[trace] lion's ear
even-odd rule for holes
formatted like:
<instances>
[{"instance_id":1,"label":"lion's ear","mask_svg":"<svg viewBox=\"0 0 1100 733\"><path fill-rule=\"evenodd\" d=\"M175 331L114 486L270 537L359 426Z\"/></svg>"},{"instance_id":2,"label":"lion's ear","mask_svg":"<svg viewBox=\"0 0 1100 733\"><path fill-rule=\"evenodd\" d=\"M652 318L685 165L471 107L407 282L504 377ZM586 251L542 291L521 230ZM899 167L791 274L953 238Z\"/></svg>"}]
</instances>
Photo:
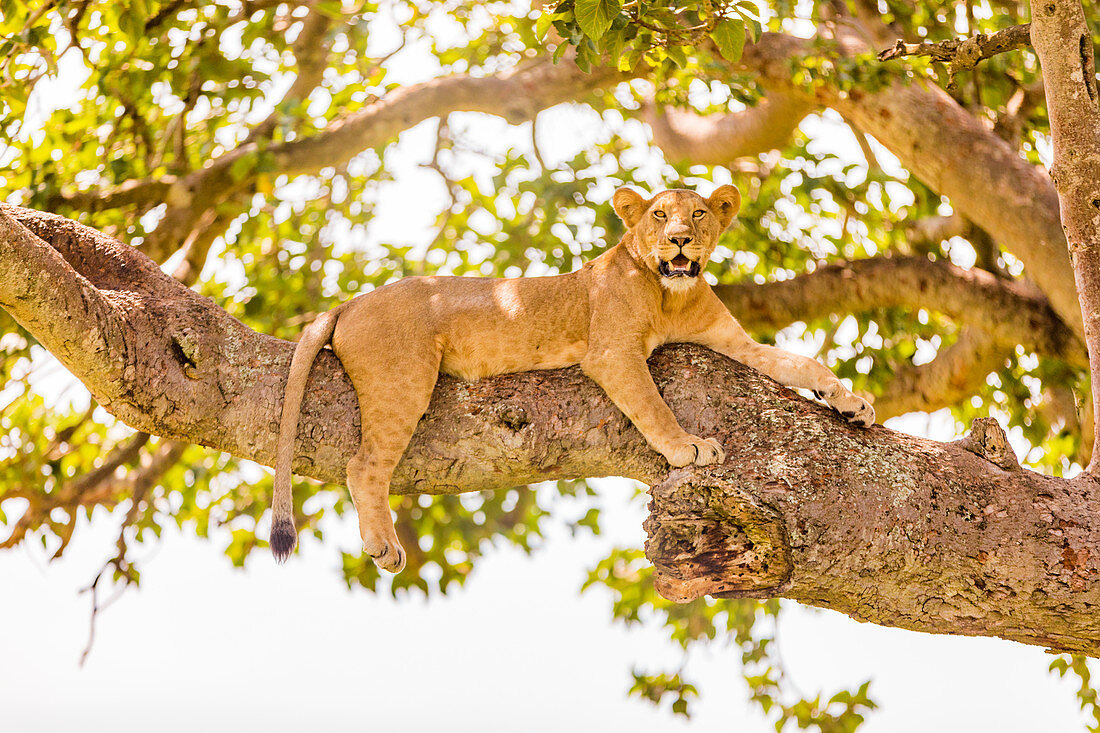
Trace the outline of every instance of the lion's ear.
<instances>
[{"instance_id":1,"label":"lion's ear","mask_svg":"<svg viewBox=\"0 0 1100 733\"><path fill-rule=\"evenodd\" d=\"M707 200L707 205L718 218L723 230L728 227L740 209L741 197L737 188L731 185L721 185Z\"/></svg>"},{"instance_id":2,"label":"lion's ear","mask_svg":"<svg viewBox=\"0 0 1100 733\"><path fill-rule=\"evenodd\" d=\"M649 207L650 202L632 189L624 187L618 189L614 194L612 203L616 213L624 223L629 230L634 226Z\"/></svg>"}]
</instances>

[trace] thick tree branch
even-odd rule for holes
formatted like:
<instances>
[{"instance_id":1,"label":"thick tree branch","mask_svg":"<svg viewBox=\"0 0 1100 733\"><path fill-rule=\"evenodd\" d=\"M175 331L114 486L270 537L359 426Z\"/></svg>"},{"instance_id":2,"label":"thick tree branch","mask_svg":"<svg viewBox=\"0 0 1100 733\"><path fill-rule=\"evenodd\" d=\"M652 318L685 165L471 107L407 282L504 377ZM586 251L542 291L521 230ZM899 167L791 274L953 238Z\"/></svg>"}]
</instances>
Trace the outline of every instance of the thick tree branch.
<instances>
[{"instance_id":1,"label":"thick tree branch","mask_svg":"<svg viewBox=\"0 0 1100 733\"><path fill-rule=\"evenodd\" d=\"M175 175L167 174L157 178L127 180L116 186L108 188L94 188L82 191L62 192L50 198L47 203L51 208L66 207L91 213L98 211L135 206L146 208L167 201L172 187L178 180Z\"/></svg>"},{"instance_id":2,"label":"thick tree branch","mask_svg":"<svg viewBox=\"0 0 1100 733\"><path fill-rule=\"evenodd\" d=\"M392 482L395 493L452 492L509 487L546 479L610 475L634 477L653 486L648 548L662 593L682 601L701 594L781 595L883 624L943 633L993 635L1068 651L1100 654L1100 552L1100 487L1087 475L1071 482L992 462L975 441L965 446L911 438L880 427L862 431L749 369L699 347L677 346L658 351L650 366L663 396L688 431L717 437L727 449L728 463L711 470L671 470L600 390L576 368L501 376L472 383L443 377ZM66 362L106 407L141 430L205 445L270 464L292 345L251 331L161 271L141 253L64 219L7 206L0 208L0 304ZM358 412L352 387L331 353L323 353L313 368L299 434L297 472L338 482L358 440ZM67 343L82 333L101 334L78 353Z\"/></svg>"},{"instance_id":3,"label":"thick tree branch","mask_svg":"<svg viewBox=\"0 0 1100 733\"><path fill-rule=\"evenodd\" d=\"M956 214L948 216L931 216L917 220L907 225L907 240L910 245L922 251L926 251L944 241L956 237L965 237L968 230L968 224L965 218Z\"/></svg>"},{"instance_id":4,"label":"thick tree branch","mask_svg":"<svg viewBox=\"0 0 1100 733\"><path fill-rule=\"evenodd\" d=\"M1054 152L1051 176L1057 189L1062 221L1072 260L1084 323L1084 330L1090 356L1094 417L1100 421L1100 117L1092 36L1079 0L1045 0L1040 6L1032 2L1033 38L1042 69ZM1094 452L1088 471L1100 474L1100 452ZM1100 435L1100 422L1094 427Z\"/></svg>"},{"instance_id":5,"label":"thick tree branch","mask_svg":"<svg viewBox=\"0 0 1100 733\"><path fill-rule=\"evenodd\" d=\"M654 104L647 104L643 109L643 118L651 127L654 141L668 159L708 165L725 165L740 157L758 155L785 145L803 118L814 110L814 104L801 96L777 91L771 91L756 106L734 113L704 117L689 111L667 108L658 110Z\"/></svg>"},{"instance_id":6,"label":"thick tree branch","mask_svg":"<svg viewBox=\"0 0 1100 733\"><path fill-rule=\"evenodd\" d=\"M821 266L812 272L779 282L720 285L714 289L733 314L750 330L778 330L793 322L811 320L835 313L856 313L891 307L921 308L940 312L955 320L981 329L997 345L1012 347L1022 343L1027 349L1083 367L1086 359L1082 341L1058 318L1045 297L1019 282L1003 279L979 269L965 270L945 261L912 256L874 258Z\"/></svg>"},{"instance_id":7,"label":"thick tree branch","mask_svg":"<svg viewBox=\"0 0 1100 733\"><path fill-rule=\"evenodd\" d=\"M327 166L340 165L364 150L386 143L402 131L424 120L444 116L453 112L481 112L500 116L515 124L530 120L540 111L560 103L577 100L604 85L626 79L627 75L612 69L600 68L587 75L568 59L553 63L545 56L495 76L455 75L397 89L371 105L334 123L317 135L284 144L273 149L281 171L288 173L313 173Z\"/></svg>"}]
</instances>

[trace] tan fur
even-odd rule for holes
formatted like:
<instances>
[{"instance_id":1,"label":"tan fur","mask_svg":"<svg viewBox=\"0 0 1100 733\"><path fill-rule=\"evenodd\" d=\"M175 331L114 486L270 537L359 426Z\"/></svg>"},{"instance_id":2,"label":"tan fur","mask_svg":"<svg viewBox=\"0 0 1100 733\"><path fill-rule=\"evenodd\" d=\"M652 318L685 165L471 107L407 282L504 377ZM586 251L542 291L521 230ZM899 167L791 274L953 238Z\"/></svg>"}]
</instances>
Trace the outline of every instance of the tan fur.
<instances>
[{"instance_id":1,"label":"tan fur","mask_svg":"<svg viewBox=\"0 0 1100 733\"><path fill-rule=\"evenodd\" d=\"M321 317L306 329L291 365L277 452L272 542L277 557L284 558L295 546L290 489L290 468L305 380L317 353L329 340L358 393L362 426L362 445L347 467L347 483L357 509L364 549L382 568L398 573L406 557L393 527L388 501L391 476L427 406L439 371L472 381L495 374L580 365L672 466L724 462L724 451L716 440L692 435L683 430L660 395L645 364L654 348L668 342L696 342L738 360L790 386L813 390L852 422L866 426L874 423L874 410L818 362L752 341L699 273L740 206L740 195L733 186L720 186L709 199L687 190L665 191L648 200L626 187L616 192L612 204L629 229L619 244L573 273L549 277L515 278L409 277L357 297ZM661 273L662 262L672 262L680 253L687 257L673 262L696 273L673 277Z\"/></svg>"}]
</instances>

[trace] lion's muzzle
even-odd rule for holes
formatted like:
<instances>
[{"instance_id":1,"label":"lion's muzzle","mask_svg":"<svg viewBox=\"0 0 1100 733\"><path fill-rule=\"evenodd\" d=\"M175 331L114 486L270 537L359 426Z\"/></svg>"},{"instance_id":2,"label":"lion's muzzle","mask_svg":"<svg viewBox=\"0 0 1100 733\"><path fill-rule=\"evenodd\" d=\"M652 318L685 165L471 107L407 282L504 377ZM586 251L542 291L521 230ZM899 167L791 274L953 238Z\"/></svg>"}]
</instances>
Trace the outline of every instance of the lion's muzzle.
<instances>
[{"instance_id":1,"label":"lion's muzzle","mask_svg":"<svg viewBox=\"0 0 1100 733\"><path fill-rule=\"evenodd\" d=\"M666 278L687 277L693 278L698 276L701 268L698 262L691 260L681 253L676 256L671 260L660 260L658 268L659 274Z\"/></svg>"}]
</instances>

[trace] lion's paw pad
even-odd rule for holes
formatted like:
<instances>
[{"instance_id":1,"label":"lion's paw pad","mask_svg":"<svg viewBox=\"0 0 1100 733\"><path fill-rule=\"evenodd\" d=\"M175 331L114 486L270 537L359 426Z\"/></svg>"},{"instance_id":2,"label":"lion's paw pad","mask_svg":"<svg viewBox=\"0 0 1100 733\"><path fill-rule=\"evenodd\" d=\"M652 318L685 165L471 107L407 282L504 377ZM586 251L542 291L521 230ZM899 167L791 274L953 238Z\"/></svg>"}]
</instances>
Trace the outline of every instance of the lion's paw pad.
<instances>
[{"instance_id":1,"label":"lion's paw pad","mask_svg":"<svg viewBox=\"0 0 1100 733\"><path fill-rule=\"evenodd\" d=\"M395 538L382 539L364 538L364 552L371 556L378 567L395 574L399 572L405 567L406 555L404 550L399 541Z\"/></svg>"}]
</instances>

